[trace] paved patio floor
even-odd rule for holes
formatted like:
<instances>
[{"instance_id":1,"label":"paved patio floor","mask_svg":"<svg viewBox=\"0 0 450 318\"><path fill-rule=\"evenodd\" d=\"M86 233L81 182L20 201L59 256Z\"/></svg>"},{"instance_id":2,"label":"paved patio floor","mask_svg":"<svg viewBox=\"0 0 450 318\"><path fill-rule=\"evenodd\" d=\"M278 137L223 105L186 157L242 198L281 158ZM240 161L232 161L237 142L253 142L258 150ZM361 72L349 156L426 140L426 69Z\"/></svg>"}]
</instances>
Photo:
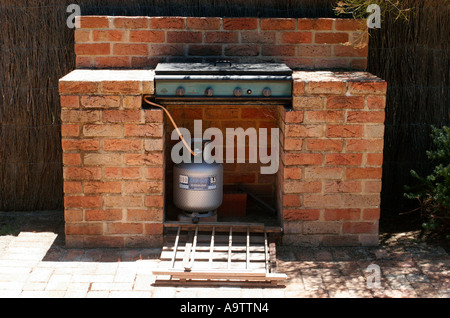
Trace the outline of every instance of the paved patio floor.
<instances>
[{"instance_id":1,"label":"paved patio floor","mask_svg":"<svg viewBox=\"0 0 450 318\"><path fill-rule=\"evenodd\" d=\"M441 247L417 243L407 237L408 232L388 237L380 246L367 248L353 247L317 248L313 247L295 248L282 246L277 248L277 261L278 271L286 273L288 278L283 287L272 288L220 287L168 287L154 286L155 278L151 271L161 265L159 249L68 249L64 247L62 234L49 230L33 231L25 229L17 234L0 236L0 298L11 297L41 298L46 297L59 298L112 297L129 298L177 298L304 298L308 297L343 298L450 298L450 258L447 252Z\"/></svg>"}]
</instances>

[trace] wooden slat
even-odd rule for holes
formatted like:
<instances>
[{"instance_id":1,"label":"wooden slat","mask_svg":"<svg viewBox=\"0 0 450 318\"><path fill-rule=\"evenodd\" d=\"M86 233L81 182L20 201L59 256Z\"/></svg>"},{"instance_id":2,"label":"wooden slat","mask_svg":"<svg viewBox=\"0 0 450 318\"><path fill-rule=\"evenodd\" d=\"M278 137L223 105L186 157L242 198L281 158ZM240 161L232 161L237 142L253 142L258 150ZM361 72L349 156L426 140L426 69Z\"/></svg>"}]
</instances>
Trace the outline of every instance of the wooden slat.
<instances>
[{"instance_id":1,"label":"wooden slat","mask_svg":"<svg viewBox=\"0 0 450 318\"><path fill-rule=\"evenodd\" d=\"M212 268L214 252L214 248L215 232L215 228L213 225L212 231L210 245L209 265L209 268Z\"/></svg>"},{"instance_id":2,"label":"wooden slat","mask_svg":"<svg viewBox=\"0 0 450 318\"><path fill-rule=\"evenodd\" d=\"M232 226L230 226L229 238L228 253L228 263L227 268L230 269L231 267L231 256L232 240Z\"/></svg>"},{"instance_id":3,"label":"wooden slat","mask_svg":"<svg viewBox=\"0 0 450 318\"><path fill-rule=\"evenodd\" d=\"M273 226L265 227L263 223L246 223L224 222L205 222L201 224L202 230L206 230L211 231L212 227L216 227L216 232L221 231L228 231L229 227L233 225L233 232L246 232L247 227L250 226L250 231L253 233L262 233L265 231L268 233L281 233L282 231L281 227ZM165 228L176 228L181 225L183 230L189 229L194 230L197 224L188 223L176 221L167 221L163 224Z\"/></svg>"},{"instance_id":4,"label":"wooden slat","mask_svg":"<svg viewBox=\"0 0 450 318\"><path fill-rule=\"evenodd\" d=\"M246 269L249 269L250 265L250 230L248 226L247 228L247 236L246 253Z\"/></svg>"},{"instance_id":5,"label":"wooden slat","mask_svg":"<svg viewBox=\"0 0 450 318\"><path fill-rule=\"evenodd\" d=\"M253 276L262 277L266 275L265 271L264 269L258 270L246 271L229 269L217 270L208 270L206 269L202 270L198 270L194 269L189 272L184 271L184 269L177 268L179 269L166 269L168 270L160 269L156 269L153 273L163 273L165 274L170 273L174 275L181 276L190 276L192 277L197 276L201 276L202 274L209 275L221 275L226 274L230 277L240 276L244 274L248 276Z\"/></svg>"},{"instance_id":6,"label":"wooden slat","mask_svg":"<svg viewBox=\"0 0 450 318\"><path fill-rule=\"evenodd\" d=\"M212 279L204 280L200 279L196 280L191 280L187 283L180 279L181 280L171 279L159 279L153 284L161 287L165 286L176 287L185 287L188 283L190 288L191 287L240 287L244 286L248 288L261 288L265 287L276 288L281 288L285 286L279 285L274 285L272 281L261 280L257 279L253 280L251 279L241 280L228 280L218 279L216 280Z\"/></svg>"},{"instance_id":7,"label":"wooden slat","mask_svg":"<svg viewBox=\"0 0 450 318\"><path fill-rule=\"evenodd\" d=\"M170 271L159 270L154 272L155 275L170 275L175 278L186 279L234 279L257 280L278 281L287 279L285 274L268 274L263 270L258 272L244 271L246 272L240 271L225 270L223 271L196 271L186 272L181 270L179 271L174 270Z\"/></svg>"},{"instance_id":8,"label":"wooden slat","mask_svg":"<svg viewBox=\"0 0 450 318\"><path fill-rule=\"evenodd\" d=\"M236 246L235 243L235 239L233 236L233 243L232 252L238 253L242 253L246 254L247 249L247 245L241 246ZM265 250L264 251L264 246L249 246L249 252L254 253L260 253L264 254ZM206 252L210 253L211 249L210 245L206 246L205 245L201 245L197 242L196 252ZM214 251L217 252L228 252L228 243L227 246L220 246L216 244L214 246ZM165 246L167 247L163 247L162 251L169 255L170 252L170 260L173 256L174 247L169 247ZM252 244L255 243L251 239ZM178 252L180 250L179 246L178 248ZM228 241L228 236L227 238L227 243ZM216 241L213 242L216 243Z\"/></svg>"},{"instance_id":9,"label":"wooden slat","mask_svg":"<svg viewBox=\"0 0 450 318\"><path fill-rule=\"evenodd\" d=\"M267 238L267 234L268 233L264 232L264 241L265 257L265 261L266 273L269 273L269 268L268 264L269 260L268 251L269 253L268 249Z\"/></svg>"},{"instance_id":10,"label":"wooden slat","mask_svg":"<svg viewBox=\"0 0 450 318\"><path fill-rule=\"evenodd\" d=\"M274 240L272 238L269 242L269 246L270 262L270 272L272 273L276 271L276 244Z\"/></svg>"},{"instance_id":11,"label":"wooden slat","mask_svg":"<svg viewBox=\"0 0 450 318\"><path fill-rule=\"evenodd\" d=\"M211 237L212 228L205 232L199 229L198 240L199 246L209 246ZM233 246L246 246L246 232L236 232L233 227ZM220 247L220 243L225 243L225 247L228 245L228 241L229 227L226 233L219 231L215 230L216 236L215 241ZM252 243L261 243L261 247L263 246L264 238L262 233L252 233L250 229L251 235ZM175 232L173 235L167 235L165 245L165 247L172 247L176 238ZM180 241L186 241L187 234L180 234Z\"/></svg>"},{"instance_id":12,"label":"wooden slat","mask_svg":"<svg viewBox=\"0 0 450 318\"><path fill-rule=\"evenodd\" d=\"M216 278L220 276L224 278L223 274L227 274L226 278L232 278L241 276L254 277L266 277L280 279L285 276L282 274L274 274L274 273L267 275L264 269L258 270L235 270L231 269L217 270L194 270L187 272L182 269L166 269L168 270L161 269L157 269L152 273L159 275L172 275L178 277L187 277L185 278L194 277L202 277L204 274L203 278L208 279L208 277L216 277Z\"/></svg>"},{"instance_id":13,"label":"wooden slat","mask_svg":"<svg viewBox=\"0 0 450 318\"><path fill-rule=\"evenodd\" d=\"M182 227L178 227L175 243L174 245L173 256L171 261L172 267L173 268L175 264L176 256L178 247L179 239L181 228Z\"/></svg>"},{"instance_id":14,"label":"wooden slat","mask_svg":"<svg viewBox=\"0 0 450 318\"><path fill-rule=\"evenodd\" d=\"M219 262L224 262L228 265L228 251L220 252L215 251L212 258L209 251L199 251L197 246L195 257L195 262L201 262L211 264L210 268L217 268ZM242 264L245 269L248 257L246 252L236 253L233 249L232 254L232 263ZM265 265L266 257L264 253L251 253L251 256L249 264L260 264ZM168 252L163 252L161 256L161 260L171 260L173 256L173 251ZM182 253L178 252L175 261L178 264L177 262L183 261L184 257ZM170 267L175 268L175 265Z\"/></svg>"},{"instance_id":15,"label":"wooden slat","mask_svg":"<svg viewBox=\"0 0 450 318\"><path fill-rule=\"evenodd\" d=\"M197 244L198 227L197 225L195 232L193 240L191 253L190 256L191 259L189 263L188 267L185 267L185 270L189 271L192 269L195 259L196 248Z\"/></svg>"},{"instance_id":16,"label":"wooden slat","mask_svg":"<svg viewBox=\"0 0 450 318\"><path fill-rule=\"evenodd\" d=\"M188 237L186 242L184 255L183 262L183 268L188 268L188 264L189 262L192 245L193 236L193 232L191 231L188 232Z\"/></svg>"}]
</instances>

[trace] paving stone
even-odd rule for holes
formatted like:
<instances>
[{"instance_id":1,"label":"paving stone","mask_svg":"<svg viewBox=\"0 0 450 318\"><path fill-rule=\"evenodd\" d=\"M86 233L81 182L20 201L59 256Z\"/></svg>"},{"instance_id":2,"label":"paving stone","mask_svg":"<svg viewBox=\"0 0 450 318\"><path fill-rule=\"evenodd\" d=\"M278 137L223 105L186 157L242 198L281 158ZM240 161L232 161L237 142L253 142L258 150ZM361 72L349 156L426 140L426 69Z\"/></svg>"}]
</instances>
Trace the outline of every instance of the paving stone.
<instances>
[{"instance_id":1,"label":"paving stone","mask_svg":"<svg viewBox=\"0 0 450 318\"><path fill-rule=\"evenodd\" d=\"M14 240L14 236L10 235L5 235L7 236L0 236L0 259L2 259L3 255L9 247L10 243Z\"/></svg>"},{"instance_id":2,"label":"paving stone","mask_svg":"<svg viewBox=\"0 0 450 318\"><path fill-rule=\"evenodd\" d=\"M446 289L444 290L438 290L438 294L440 298L450 298L450 290Z\"/></svg>"},{"instance_id":3,"label":"paving stone","mask_svg":"<svg viewBox=\"0 0 450 318\"><path fill-rule=\"evenodd\" d=\"M74 249L72 249L67 251L61 260L62 261L72 262L76 261L80 261L85 252L84 250Z\"/></svg>"},{"instance_id":4,"label":"paving stone","mask_svg":"<svg viewBox=\"0 0 450 318\"><path fill-rule=\"evenodd\" d=\"M87 262L96 262L100 261L102 254L102 250L100 249L87 249L89 250L85 250L83 255L81 257L80 261Z\"/></svg>"},{"instance_id":5,"label":"paving stone","mask_svg":"<svg viewBox=\"0 0 450 318\"><path fill-rule=\"evenodd\" d=\"M331 252L326 250L322 250L324 251L316 251L314 254L314 258L318 261L329 261L333 260L333 256Z\"/></svg>"},{"instance_id":6,"label":"paving stone","mask_svg":"<svg viewBox=\"0 0 450 318\"><path fill-rule=\"evenodd\" d=\"M43 291L30 291L24 292L20 294L20 297L31 298L63 298L65 295L66 291L62 290L47 290Z\"/></svg>"},{"instance_id":7,"label":"paving stone","mask_svg":"<svg viewBox=\"0 0 450 318\"><path fill-rule=\"evenodd\" d=\"M110 292L108 297L111 298L149 298L152 296L151 292L141 291L124 291L120 290L122 291L112 291Z\"/></svg>"},{"instance_id":8,"label":"paving stone","mask_svg":"<svg viewBox=\"0 0 450 318\"><path fill-rule=\"evenodd\" d=\"M330 290L328 291L330 298L354 298L356 297L352 296L349 290L345 288L340 288L338 289Z\"/></svg>"},{"instance_id":9,"label":"paving stone","mask_svg":"<svg viewBox=\"0 0 450 318\"><path fill-rule=\"evenodd\" d=\"M413 288L410 284L406 277L406 275L402 274L389 274L385 276L389 283L393 290L394 289L405 290L405 289L412 290Z\"/></svg>"},{"instance_id":10,"label":"paving stone","mask_svg":"<svg viewBox=\"0 0 450 318\"><path fill-rule=\"evenodd\" d=\"M389 257L389 255L386 249L377 249L373 251L374 254L376 259L385 259Z\"/></svg>"},{"instance_id":11,"label":"paving stone","mask_svg":"<svg viewBox=\"0 0 450 318\"><path fill-rule=\"evenodd\" d=\"M161 250L137 248L133 249L67 249L57 240L55 233L39 233L25 232L15 236L0 236L0 298L30 297L35 298L105 298L109 297L158 298L185 297L256 298L293 297L306 298L361 298L380 297L401 298L430 297L450 298L450 258L443 248L421 244L414 244L399 236L391 245L375 247L343 247L328 248L315 247L297 248L282 246L277 251L277 262L278 270L287 274L288 278L283 288L252 288L224 287L220 288L166 287L154 286L155 278L151 271L156 268L163 268L167 264L158 260ZM378 265L380 269L380 285L368 287L367 281L375 273L366 269L371 265Z\"/></svg>"},{"instance_id":12,"label":"paving stone","mask_svg":"<svg viewBox=\"0 0 450 318\"><path fill-rule=\"evenodd\" d=\"M153 275L147 275L138 274L136 277L135 282L134 280L133 290L140 291L149 291L152 289L152 285L155 281L155 276Z\"/></svg>"},{"instance_id":13,"label":"paving stone","mask_svg":"<svg viewBox=\"0 0 450 318\"><path fill-rule=\"evenodd\" d=\"M366 280L364 277L360 276L351 276L347 279L345 280L345 284L348 289L359 289L366 288L367 284Z\"/></svg>"},{"instance_id":14,"label":"paving stone","mask_svg":"<svg viewBox=\"0 0 450 318\"><path fill-rule=\"evenodd\" d=\"M308 275L302 275L303 285L304 283L305 290L312 290L325 289L322 278L320 276Z\"/></svg>"},{"instance_id":15,"label":"paving stone","mask_svg":"<svg viewBox=\"0 0 450 318\"><path fill-rule=\"evenodd\" d=\"M52 275L49 279L49 280L45 289L47 291L66 291L68 288L70 284L72 279L72 275L68 274L66 275Z\"/></svg>"},{"instance_id":16,"label":"paving stone","mask_svg":"<svg viewBox=\"0 0 450 318\"><path fill-rule=\"evenodd\" d=\"M133 287L133 282L104 282L106 283L100 282L96 282L91 284L90 290L93 291L131 291Z\"/></svg>"},{"instance_id":17,"label":"paving stone","mask_svg":"<svg viewBox=\"0 0 450 318\"><path fill-rule=\"evenodd\" d=\"M349 292L353 299L354 298L372 298L373 296L371 290L364 288L360 288L362 289L349 289Z\"/></svg>"},{"instance_id":18,"label":"paving stone","mask_svg":"<svg viewBox=\"0 0 450 318\"><path fill-rule=\"evenodd\" d=\"M420 274L406 274L406 276L407 280L411 283L429 283L430 281L426 275Z\"/></svg>"},{"instance_id":19,"label":"paving stone","mask_svg":"<svg viewBox=\"0 0 450 318\"><path fill-rule=\"evenodd\" d=\"M83 290L67 290L65 294L64 293L64 298L86 298L88 292Z\"/></svg>"},{"instance_id":20,"label":"paving stone","mask_svg":"<svg viewBox=\"0 0 450 318\"><path fill-rule=\"evenodd\" d=\"M99 262L101 263L97 263L97 266L95 272L92 274L97 275L115 275L116 271L117 273L118 265L120 264L116 263L107 263Z\"/></svg>"},{"instance_id":21,"label":"paving stone","mask_svg":"<svg viewBox=\"0 0 450 318\"><path fill-rule=\"evenodd\" d=\"M241 297L246 298L263 298L264 296L263 290L262 289L254 288L246 288L241 290ZM197 295L197 297L201 297L208 298L207 293L201 294L203 293L198 292ZM287 295L289 292L288 288L285 292ZM294 293L297 291L302 290L300 289L296 289L296 290Z\"/></svg>"},{"instance_id":22,"label":"paving stone","mask_svg":"<svg viewBox=\"0 0 450 318\"><path fill-rule=\"evenodd\" d=\"M16 289L18 290L0 290L0 298L16 298L20 297L20 296L22 292L20 289Z\"/></svg>"},{"instance_id":23,"label":"paving stone","mask_svg":"<svg viewBox=\"0 0 450 318\"><path fill-rule=\"evenodd\" d=\"M333 256L333 260L338 261L347 261L351 259L351 257L349 254L349 253L346 248L341 248L343 249L335 249L331 250L332 256Z\"/></svg>"},{"instance_id":24,"label":"paving stone","mask_svg":"<svg viewBox=\"0 0 450 318\"><path fill-rule=\"evenodd\" d=\"M440 296L437 289L427 283L416 283L412 282L411 285L414 289L419 298L439 298Z\"/></svg>"},{"instance_id":25,"label":"paving stone","mask_svg":"<svg viewBox=\"0 0 450 318\"><path fill-rule=\"evenodd\" d=\"M52 274L54 270L55 269L49 268L43 268L37 267L32 270L32 271L28 276L28 282L47 282Z\"/></svg>"},{"instance_id":26,"label":"paving stone","mask_svg":"<svg viewBox=\"0 0 450 318\"><path fill-rule=\"evenodd\" d=\"M86 294L86 298L108 298L110 293L109 291L90 291Z\"/></svg>"}]
</instances>

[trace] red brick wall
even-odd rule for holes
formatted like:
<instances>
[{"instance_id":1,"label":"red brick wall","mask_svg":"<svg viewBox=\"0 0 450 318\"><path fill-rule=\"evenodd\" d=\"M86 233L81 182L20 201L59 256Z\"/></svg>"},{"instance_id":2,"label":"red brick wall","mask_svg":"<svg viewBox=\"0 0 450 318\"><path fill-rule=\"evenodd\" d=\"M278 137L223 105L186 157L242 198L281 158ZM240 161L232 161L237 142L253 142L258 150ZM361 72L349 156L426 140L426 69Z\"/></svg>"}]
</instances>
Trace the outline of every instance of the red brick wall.
<instances>
[{"instance_id":1,"label":"red brick wall","mask_svg":"<svg viewBox=\"0 0 450 318\"><path fill-rule=\"evenodd\" d=\"M282 150L281 158L284 167L278 177L278 203L284 230L283 240L286 244L337 245L376 245L378 241L378 229L383 155L386 82L364 72L346 73L320 72L294 72L294 89L293 110L282 110L280 127L283 133L280 141Z\"/></svg>"},{"instance_id":2,"label":"red brick wall","mask_svg":"<svg viewBox=\"0 0 450 318\"><path fill-rule=\"evenodd\" d=\"M326 18L314 19L274 18L222 18L216 17L208 18L186 17L123 17L101 16L83 16L78 18L78 27L75 32L75 41L76 63L78 68L136 68L155 67L158 62L186 60L202 62L225 58L238 62L262 62L266 61L283 62L292 68L313 69L341 68L366 69L368 48L359 49L343 44L361 38L366 27L364 22L350 19L334 19Z\"/></svg>"},{"instance_id":3,"label":"red brick wall","mask_svg":"<svg viewBox=\"0 0 450 318\"><path fill-rule=\"evenodd\" d=\"M75 71L61 80L59 85L61 105L64 192L66 245L70 247L87 247L160 246L162 242L163 202L164 194L163 114L161 110L142 110L142 94L153 94L152 71L81 71Z\"/></svg>"},{"instance_id":4,"label":"red brick wall","mask_svg":"<svg viewBox=\"0 0 450 318\"><path fill-rule=\"evenodd\" d=\"M336 245L375 245L378 241L378 225L382 170L386 83L367 72L357 72L295 71L292 108L277 107L269 109L260 106L222 107L172 107L172 112L181 126L191 127L194 118L203 118L204 127L219 127L278 126L280 130L280 169L277 175L276 186L278 214L284 230L283 240L285 244ZM141 108L143 94L153 94L153 71L76 70L60 80L66 228L66 241L69 246L148 246L162 244L164 213L164 175L165 171L164 148L165 143L163 113L159 110L145 110ZM227 170L231 184L244 176L250 181L261 181L255 171L242 172L239 166Z\"/></svg>"},{"instance_id":5,"label":"red brick wall","mask_svg":"<svg viewBox=\"0 0 450 318\"><path fill-rule=\"evenodd\" d=\"M294 71L292 108L277 107L269 109L260 106L222 107L171 107L179 126L189 127L197 117L202 118L204 127L280 127L280 169L277 175L261 180L259 175L247 165L226 167L229 184L233 184L244 178L255 185L275 185L278 215L284 229L283 242L287 244L331 245L377 245L383 149L386 83L367 72L335 72L323 71ZM87 70L77 69L60 80L66 233L66 244L71 247L122 246L161 246L163 234L165 186L164 119L162 110L142 110L142 95L154 93L153 70ZM77 68L153 67L160 61L205 61L226 57L238 62L282 61L294 68L366 67L367 49L357 50L341 44L360 35L357 23L351 20L315 19L200 18L164 17L81 17L76 35Z\"/></svg>"}]
</instances>

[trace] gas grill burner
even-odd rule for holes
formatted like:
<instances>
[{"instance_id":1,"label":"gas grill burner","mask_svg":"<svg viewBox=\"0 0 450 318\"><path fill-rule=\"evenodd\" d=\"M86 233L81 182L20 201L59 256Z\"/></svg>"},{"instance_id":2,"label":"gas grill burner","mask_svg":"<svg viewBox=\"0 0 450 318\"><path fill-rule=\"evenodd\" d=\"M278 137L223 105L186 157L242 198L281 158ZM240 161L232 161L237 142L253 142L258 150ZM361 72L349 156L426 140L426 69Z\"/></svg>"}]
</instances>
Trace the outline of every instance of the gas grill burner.
<instances>
[{"instance_id":1,"label":"gas grill burner","mask_svg":"<svg viewBox=\"0 0 450 318\"><path fill-rule=\"evenodd\" d=\"M233 100L268 100L287 101L292 99L292 70L284 64L280 63L238 64L233 64L228 61L218 61L214 63L159 63L155 70L155 77L156 99L163 100Z\"/></svg>"}]
</instances>

